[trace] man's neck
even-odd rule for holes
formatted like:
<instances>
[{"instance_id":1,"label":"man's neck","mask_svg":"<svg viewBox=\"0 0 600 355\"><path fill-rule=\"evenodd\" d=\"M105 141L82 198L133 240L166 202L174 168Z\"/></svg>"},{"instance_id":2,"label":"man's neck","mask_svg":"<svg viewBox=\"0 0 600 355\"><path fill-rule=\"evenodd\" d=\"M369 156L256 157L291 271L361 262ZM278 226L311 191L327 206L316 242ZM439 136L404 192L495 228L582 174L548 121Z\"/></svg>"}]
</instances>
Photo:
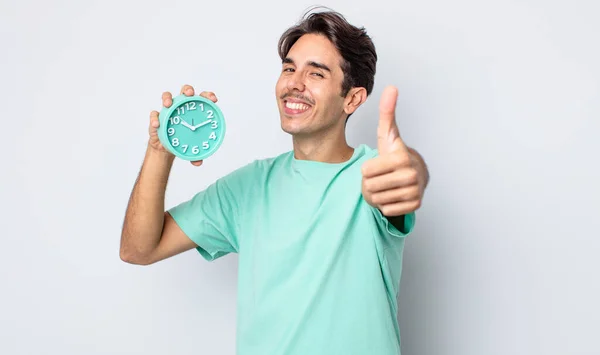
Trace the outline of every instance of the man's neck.
<instances>
[{"instance_id":1,"label":"man's neck","mask_svg":"<svg viewBox=\"0 0 600 355\"><path fill-rule=\"evenodd\" d=\"M293 146L295 158L301 160L307 160L331 163L339 163L344 162L351 158L354 152L354 149L348 145L343 130L341 135L334 136L318 137L313 136L309 137L301 137L293 136Z\"/></svg>"}]
</instances>

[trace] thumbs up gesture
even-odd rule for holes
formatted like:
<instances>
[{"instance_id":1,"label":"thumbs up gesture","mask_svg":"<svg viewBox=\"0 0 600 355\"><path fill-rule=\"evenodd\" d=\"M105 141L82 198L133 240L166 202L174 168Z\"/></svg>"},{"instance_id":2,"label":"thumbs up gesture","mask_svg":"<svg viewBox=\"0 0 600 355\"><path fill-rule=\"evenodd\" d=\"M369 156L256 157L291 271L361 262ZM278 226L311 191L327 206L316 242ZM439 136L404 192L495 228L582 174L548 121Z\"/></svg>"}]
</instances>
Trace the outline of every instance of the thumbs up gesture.
<instances>
[{"instance_id":1,"label":"thumbs up gesture","mask_svg":"<svg viewBox=\"0 0 600 355\"><path fill-rule=\"evenodd\" d=\"M405 215L419 208L424 190L428 179L425 165L416 152L405 145L400 136L398 127L395 120L395 109L398 93L395 87L390 86L385 88L382 94L379 107L380 115L377 132L379 156L366 161L362 168L362 192L365 199L370 205L380 210L387 217Z\"/></svg>"}]
</instances>

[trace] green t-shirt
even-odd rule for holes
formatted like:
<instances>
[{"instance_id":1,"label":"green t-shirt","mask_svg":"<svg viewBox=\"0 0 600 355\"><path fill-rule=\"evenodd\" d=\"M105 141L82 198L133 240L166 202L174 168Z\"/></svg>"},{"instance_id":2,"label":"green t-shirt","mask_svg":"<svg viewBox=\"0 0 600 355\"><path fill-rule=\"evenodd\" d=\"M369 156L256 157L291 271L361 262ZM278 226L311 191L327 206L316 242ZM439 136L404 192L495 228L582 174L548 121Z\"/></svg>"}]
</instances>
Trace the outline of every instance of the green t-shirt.
<instances>
[{"instance_id":1,"label":"green t-shirt","mask_svg":"<svg viewBox=\"0 0 600 355\"><path fill-rule=\"evenodd\" d=\"M406 215L403 231L396 229L379 210L367 204L361 193L361 165L368 159L376 156L377 151L361 144L349 160L343 163L325 163L296 159L291 151L273 158L257 160L221 178L189 200L170 209L170 213L181 228L198 246L197 251L209 261L230 253L239 253L237 328L237 354L242 355L400 355L400 337L397 319L397 295L402 267L402 259L405 237L414 228L415 214Z\"/></svg>"}]
</instances>

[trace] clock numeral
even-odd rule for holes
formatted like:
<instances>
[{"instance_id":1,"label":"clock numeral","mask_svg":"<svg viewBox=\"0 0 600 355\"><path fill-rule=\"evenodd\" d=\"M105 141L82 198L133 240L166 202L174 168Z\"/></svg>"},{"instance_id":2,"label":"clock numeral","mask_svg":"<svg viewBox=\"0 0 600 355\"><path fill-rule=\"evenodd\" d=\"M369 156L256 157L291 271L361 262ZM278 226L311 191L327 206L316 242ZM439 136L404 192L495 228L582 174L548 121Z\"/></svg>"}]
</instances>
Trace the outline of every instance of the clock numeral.
<instances>
[{"instance_id":1,"label":"clock numeral","mask_svg":"<svg viewBox=\"0 0 600 355\"><path fill-rule=\"evenodd\" d=\"M181 120L179 116L175 116L175 117L170 118L171 125L175 125L179 124Z\"/></svg>"},{"instance_id":2,"label":"clock numeral","mask_svg":"<svg viewBox=\"0 0 600 355\"><path fill-rule=\"evenodd\" d=\"M218 124L216 120L213 120L212 123L212 128L215 129L218 127Z\"/></svg>"},{"instance_id":3,"label":"clock numeral","mask_svg":"<svg viewBox=\"0 0 600 355\"><path fill-rule=\"evenodd\" d=\"M187 144L186 144L184 145L182 145L183 151L184 154L187 150L188 146Z\"/></svg>"},{"instance_id":4,"label":"clock numeral","mask_svg":"<svg viewBox=\"0 0 600 355\"><path fill-rule=\"evenodd\" d=\"M209 139L214 140L216 140L216 136L215 132L211 132L211 135L210 133Z\"/></svg>"},{"instance_id":5,"label":"clock numeral","mask_svg":"<svg viewBox=\"0 0 600 355\"><path fill-rule=\"evenodd\" d=\"M187 110L196 110L196 102L190 102L186 103L186 106Z\"/></svg>"},{"instance_id":6,"label":"clock numeral","mask_svg":"<svg viewBox=\"0 0 600 355\"><path fill-rule=\"evenodd\" d=\"M183 107L178 107L177 109L177 113L178 115L182 115L184 114L184 110Z\"/></svg>"},{"instance_id":7,"label":"clock numeral","mask_svg":"<svg viewBox=\"0 0 600 355\"><path fill-rule=\"evenodd\" d=\"M172 145L174 146L178 146L179 144L179 140L178 138L174 138L172 141Z\"/></svg>"},{"instance_id":8,"label":"clock numeral","mask_svg":"<svg viewBox=\"0 0 600 355\"><path fill-rule=\"evenodd\" d=\"M199 108L200 106L201 111L204 111L204 104L203 103L199 103Z\"/></svg>"},{"instance_id":9,"label":"clock numeral","mask_svg":"<svg viewBox=\"0 0 600 355\"><path fill-rule=\"evenodd\" d=\"M209 146L208 142L205 141L205 143L204 141L202 146L204 150L205 148L205 150L209 148Z\"/></svg>"},{"instance_id":10,"label":"clock numeral","mask_svg":"<svg viewBox=\"0 0 600 355\"><path fill-rule=\"evenodd\" d=\"M211 119L214 118L214 114L212 110L208 110L210 111L207 111L207 118Z\"/></svg>"},{"instance_id":11,"label":"clock numeral","mask_svg":"<svg viewBox=\"0 0 600 355\"><path fill-rule=\"evenodd\" d=\"M168 135L171 136L175 133L175 129L171 127L172 128L168 128Z\"/></svg>"},{"instance_id":12,"label":"clock numeral","mask_svg":"<svg viewBox=\"0 0 600 355\"><path fill-rule=\"evenodd\" d=\"M192 149L192 153L194 154L198 154L199 152L199 148L198 146L194 146Z\"/></svg>"}]
</instances>

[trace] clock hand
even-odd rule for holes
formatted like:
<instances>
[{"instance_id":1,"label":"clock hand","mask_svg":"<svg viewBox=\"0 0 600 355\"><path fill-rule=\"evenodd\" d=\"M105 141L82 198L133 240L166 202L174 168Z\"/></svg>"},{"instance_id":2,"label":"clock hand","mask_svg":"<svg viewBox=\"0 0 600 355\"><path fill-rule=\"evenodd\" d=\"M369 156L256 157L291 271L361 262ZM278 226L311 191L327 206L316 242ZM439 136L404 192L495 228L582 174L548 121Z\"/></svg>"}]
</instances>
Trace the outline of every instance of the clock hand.
<instances>
[{"instance_id":1,"label":"clock hand","mask_svg":"<svg viewBox=\"0 0 600 355\"><path fill-rule=\"evenodd\" d=\"M192 128L194 129L194 130L207 124L213 121L210 119L205 121L201 123L200 123Z\"/></svg>"},{"instance_id":2,"label":"clock hand","mask_svg":"<svg viewBox=\"0 0 600 355\"><path fill-rule=\"evenodd\" d=\"M181 124L186 127L192 130L195 130L197 127L192 126L187 123L186 121L182 120L181 119Z\"/></svg>"}]
</instances>

